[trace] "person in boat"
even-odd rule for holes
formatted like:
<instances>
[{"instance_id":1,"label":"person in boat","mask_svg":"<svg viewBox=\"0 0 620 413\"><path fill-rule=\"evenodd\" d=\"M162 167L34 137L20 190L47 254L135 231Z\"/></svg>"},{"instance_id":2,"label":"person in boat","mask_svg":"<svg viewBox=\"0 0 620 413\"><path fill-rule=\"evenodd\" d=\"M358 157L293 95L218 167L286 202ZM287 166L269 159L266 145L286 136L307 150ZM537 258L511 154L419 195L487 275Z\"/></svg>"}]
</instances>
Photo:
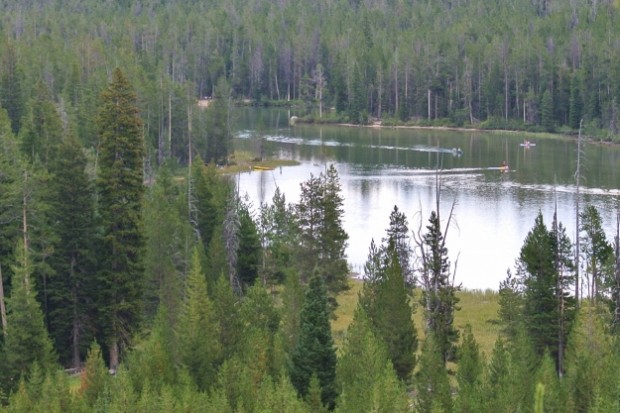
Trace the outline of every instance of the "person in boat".
<instances>
[{"instance_id":1,"label":"person in boat","mask_svg":"<svg viewBox=\"0 0 620 413\"><path fill-rule=\"evenodd\" d=\"M502 161L500 168L502 172L505 172L509 170L509 167L506 161L504 161L506 160Z\"/></svg>"}]
</instances>

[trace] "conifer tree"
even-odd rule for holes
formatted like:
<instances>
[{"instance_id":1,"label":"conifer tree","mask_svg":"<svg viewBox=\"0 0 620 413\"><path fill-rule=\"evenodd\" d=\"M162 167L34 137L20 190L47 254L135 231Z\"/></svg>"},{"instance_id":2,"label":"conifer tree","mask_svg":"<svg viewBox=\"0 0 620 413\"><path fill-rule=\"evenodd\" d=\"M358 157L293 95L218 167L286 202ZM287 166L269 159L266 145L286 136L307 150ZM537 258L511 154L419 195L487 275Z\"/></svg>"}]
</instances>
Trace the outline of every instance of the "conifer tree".
<instances>
[{"instance_id":1,"label":"conifer tree","mask_svg":"<svg viewBox=\"0 0 620 413\"><path fill-rule=\"evenodd\" d=\"M422 413L431 412L437 409L445 413L451 413L453 407L449 381L447 372L440 348L436 343L432 331L425 339L420 358L419 367L415 383L416 393L415 408L417 412Z\"/></svg>"},{"instance_id":2,"label":"conifer tree","mask_svg":"<svg viewBox=\"0 0 620 413\"><path fill-rule=\"evenodd\" d=\"M583 106L580 90L581 87L580 82L580 76L576 72L571 79L570 91L569 108L569 116L568 123L571 128L577 130L579 129L582 118Z\"/></svg>"},{"instance_id":3,"label":"conifer tree","mask_svg":"<svg viewBox=\"0 0 620 413\"><path fill-rule=\"evenodd\" d=\"M613 248L607 240L606 235L602 227L602 219L597 209L592 205L588 205L580 215L580 231L583 235L581 237L581 253L584 259L587 278L589 282L587 291L591 300L595 301L606 292L605 287L610 284L609 276L613 252Z\"/></svg>"},{"instance_id":4,"label":"conifer tree","mask_svg":"<svg viewBox=\"0 0 620 413\"><path fill-rule=\"evenodd\" d=\"M524 285L524 321L536 349L537 354L542 355L547 348L557 350L557 328L555 328L556 312L556 275L554 267L554 256L553 251L554 241L544 224L542 215L540 211L535 220L534 226L527 236L522 247L518 261L518 272Z\"/></svg>"},{"instance_id":5,"label":"conifer tree","mask_svg":"<svg viewBox=\"0 0 620 413\"><path fill-rule=\"evenodd\" d=\"M188 240L195 237L184 213L185 195L172 179L170 167L164 166L158 172L155 183L151 186L146 194L144 206L145 258L145 287L144 298L145 314L148 320L155 317L159 305L163 304L167 309L170 324L175 325L181 300L183 288L183 273L189 265L191 258L191 252Z\"/></svg>"},{"instance_id":6,"label":"conifer tree","mask_svg":"<svg viewBox=\"0 0 620 413\"><path fill-rule=\"evenodd\" d=\"M5 50L2 61L2 67L0 79L0 104L7 112L10 119L12 132L16 135L19 133L25 106L24 102L23 79L24 77L23 72L18 65L18 59L15 45L11 43Z\"/></svg>"},{"instance_id":7,"label":"conifer tree","mask_svg":"<svg viewBox=\"0 0 620 413\"><path fill-rule=\"evenodd\" d=\"M348 236L343 228L343 199L340 193L341 189L337 171L331 164L326 173L321 173L319 177L311 176L309 180L301 184L301 194L296 209L300 234L299 245L300 243L299 257L302 280L306 280L316 269L323 278L329 292L335 294L348 288L347 280L348 270L345 252Z\"/></svg>"},{"instance_id":8,"label":"conifer tree","mask_svg":"<svg viewBox=\"0 0 620 413\"><path fill-rule=\"evenodd\" d=\"M323 273L325 283L330 292L337 293L348 289L347 277L349 272L346 257L346 249L348 236L343 227L343 221L344 211L343 206L344 200L341 193L341 186L337 171L332 163L322 177L323 185L322 191L323 195L322 201L323 221L320 227L319 233L321 244L320 261L320 267Z\"/></svg>"},{"instance_id":9,"label":"conifer tree","mask_svg":"<svg viewBox=\"0 0 620 413\"><path fill-rule=\"evenodd\" d=\"M316 375L320 384L322 403L333 410L337 395L335 379L336 357L329 320L329 310L326 292L322 279L315 275L310 281L300 315L300 332L297 345L292 354L290 375L291 381L301 396L305 397L308 393L311 376Z\"/></svg>"},{"instance_id":10,"label":"conifer tree","mask_svg":"<svg viewBox=\"0 0 620 413\"><path fill-rule=\"evenodd\" d=\"M409 286L415 286L415 281L412 266L412 251L410 243L409 231L407 219L405 214L399 210L396 204L390 214L389 220L390 222L386 232L387 237L383 241L384 245L389 245L393 243L397 253L399 262L402 270L405 283Z\"/></svg>"},{"instance_id":11,"label":"conifer tree","mask_svg":"<svg viewBox=\"0 0 620 413\"><path fill-rule=\"evenodd\" d=\"M59 147L58 157L51 162L50 170L54 178L51 182L51 197L50 201L53 229L57 237L54 254L48 259L55 275L48 280L49 312L49 327L61 362L79 368L93 334L94 311L92 305L95 298L94 266L94 236L95 232L94 189L86 172L87 161L81 146L73 136L69 135Z\"/></svg>"},{"instance_id":12,"label":"conifer tree","mask_svg":"<svg viewBox=\"0 0 620 413\"><path fill-rule=\"evenodd\" d=\"M462 413L474 413L482 410L482 397L481 399L483 365L479 346L475 339L471 330L471 326L467 324L464 330L462 342L458 354L458 368L456 376L458 385L458 394L456 400L457 410Z\"/></svg>"},{"instance_id":13,"label":"conifer tree","mask_svg":"<svg viewBox=\"0 0 620 413\"><path fill-rule=\"evenodd\" d=\"M523 300L518 281L508 269L506 279L500 282L498 303L500 307L498 311L499 320L502 324L501 332L508 341L513 340L518 333L522 322Z\"/></svg>"},{"instance_id":14,"label":"conifer tree","mask_svg":"<svg viewBox=\"0 0 620 413\"><path fill-rule=\"evenodd\" d=\"M50 95L49 91L44 83L40 81L35 85L35 91L26 115L22 120L20 135L22 152L31 163L38 159L43 165L48 166L50 161L56 158L57 154L57 150L62 140L63 130L60 116Z\"/></svg>"},{"instance_id":15,"label":"conifer tree","mask_svg":"<svg viewBox=\"0 0 620 413\"><path fill-rule=\"evenodd\" d=\"M239 215L239 241L237 257L237 270L236 272L242 287L244 290L252 286L258 277L261 255L261 246L257 226L250 212L249 207L246 203L242 202L240 206Z\"/></svg>"},{"instance_id":16,"label":"conifer tree","mask_svg":"<svg viewBox=\"0 0 620 413\"><path fill-rule=\"evenodd\" d=\"M185 294L185 300L181 308L181 312L179 317L178 336L181 360L200 389L204 390L210 387L215 381L216 364L220 356L219 329L213 304L208 295L206 280L201 268L198 251L195 249L193 254L190 272L188 276Z\"/></svg>"},{"instance_id":17,"label":"conifer tree","mask_svg":"<svg viewBox=\"0 0 620 413\"><path fill-rule=\"evenodd\" d=\"M487 366L485 370L483 385L481 393L481 399L483 402L483 407L482 411L492 412L499 411L509 404L508 396L511 390L510 373L511 368L510 361L510 354L507 349L502 338L498 337L495 343Z\"/></svg>"},{"instance_id":18,"label":"conifer tree","mask_svg":"<svg viewBox=\"0 0 620 413\"><path fill-rule=\"evenodd\" d=\"M362 308L358 306L354 315L353 321L347 330L346 339L342 357L338 360L337 373L338 381L342 386L337 405L337 411L345 412L388 411L392 412L409 411L408 401L403 383L399 381L397 377L382 340L373 334L370 322Z\"/></svg>"},{"instance_id":19,"label":"conifer tree","mask_svg":"<svg viewBox=\"0 0 620 413\"><path fill-rule=\"evenodd\" d=\"M371 321L376 335L386 344L389 357L400 380L407 380L414 369L416 360L415 355L417 348L417 334L412 319L413 312L406 289L400 264L395 248L392 244L388 247L384 271L385 275L383 281L377 286L375 299L372 305L372 316Z\"/></svg>"},{"instance_id":20,"label":"conifer tree","mask_svg":"<svg viewBox=\"0 0 620 413\"><path fill-rule=\"evenodd\" d=\"M212 105L207 109L208 123L208 150L205 157L205 162L221 165L228 163L228 156L232 148L232 135L230 127L230 110L231 88L225 78L221 77L218 81L215 91L216 95Z\"/></svg>"},{"instance_id":21,"label":"conifer tree","mask_svg":"<svg viewBox=\"0 0 620 413\"><path fill-rule=\"evenodd\" d=\"M129 342L131 335L139 320L143 287L143 269L142 254L143 244L141 204L144 192L143 178L144 144L135 93L128 80L120 69L115 69L111 82L101 96L100 112L97 120L100 141L99 154L99 167L97 179L98 201L103 231L103 240L101 248L98 307L99 313L99 323L103 331L103 338L108 348L110 358L109 363L111 370L118 367L121 347Z\"/></svg>"},{"instance_id":22,"label":"conifer tree","mask_svg":"<svg viewBox=\"0 0 620 413\"><path fill-rule=\"evenodd\" d=\"M14 275L12 290L7 306L10 310L7 316L7 333L4 340L5 364L2 370L4 377L2 381L7 389L15 389L21 376L27 376L35 362L45 370L53 368L55 361L52 344L44 325L42 312L36 298L31 270L31 264L28 252L25 248L24 244L20 242L17 247L15 253L16 264L13 269Z\"/></svg>"},{"instance_id":23,"label":"conifer tree","mask_svg":"<svg viewBox=\"0 0 620 413\"><path fill-rule=\"evenodd\" d=\"M424 316L427 324L427 331L432 332L435 342L444 362L452 359L455 354L455 346L458 340L459 333L454 324L454 314L458 309L457 304L459 300L455 293L460 287L454 286L450 276L450 266L447 249L440 225L439 217L434 210L430 217L427 227L427 233L422 236L422 274L421 279L424 290L422 294L422 305L425 312Z\"/></svg>"},{"instance_id":24,"label":"conifer tree","mask_svg":"<svg viewBox=\"0 0 620 413\"><path fill-rule=\"evenodd\" d=\"M555 128L554 109L554 105L552 92L548 89L542 94L541 107L541 124L545 131L549 132L553 132Z\"/></svg>"},{"instance_id":25,"label":"conifer tree","mask_svg":"<svg viewBox=\"0 0 620 413\"><path fill-rule=\"evenodd\" d=\"M100 346L95 342L93 342L90 347L87 355L85 365L80 376L80 385L78 393L87 404L89 406L93 406L100 394L104 392L109 375L102 357Z\"/></svg>"}]
</instances>

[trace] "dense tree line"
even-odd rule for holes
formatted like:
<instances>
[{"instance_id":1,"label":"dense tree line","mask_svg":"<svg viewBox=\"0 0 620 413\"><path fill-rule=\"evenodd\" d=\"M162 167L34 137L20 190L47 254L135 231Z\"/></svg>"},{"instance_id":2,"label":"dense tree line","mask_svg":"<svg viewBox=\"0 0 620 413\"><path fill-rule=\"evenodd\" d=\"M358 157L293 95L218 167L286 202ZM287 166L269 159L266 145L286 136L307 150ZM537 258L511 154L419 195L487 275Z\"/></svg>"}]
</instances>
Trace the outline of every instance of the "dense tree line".
<instances>
[{"instance_id":1,"label":"dense tree line","mask_svg":"<svg viewBox=\"0 0 620 413\"><path fill-rule=\"evenodd\" d=\"M72 124L78 136L88 147L97 145L95 118L98 96L113 68L120 65L135 82L149 156L159 165L168 157L188 161L191 149L208 161L225 159L227 127L223 117L211 117L191 107L198 97L214 97L220 111L226 111L231 98L259 101L297 100L325 108L335 108L341 120L364 123L369 116L398 120L546 130L577 130L582 122L587 131L607 138L619 134L620 74L615 63L618 59L618 4L614 1L541 1L519 0L509 4L470 0L425 2L336 0L310 4L299 0L267 1L212 1L208 4L192 1L125 1L112 4L86 0L62 1L3 2L0 51L0 105L7 110L13 132L32 136L23 143L48 156L45 142L56 138L59 125L48 124L42 136L30 122L44 119L50 103L60 109L62 122Z\"/></svg>"},{"instance_id":2,"label":"dense tree line","mask_svg":"<svg viewBox=\"0 0 620 413\"><path fill-rule=\"evenodd\" d=\"M613 245L606 240L597 210L589 207L581 213L581 269L574 265L571 242L555 216L549 229L540 214L524 242L515 271L500 286L502 334L486 362L470 330L453 325L458 299L445 244L449 224L435 212L412 234L405 215L395 207L384 240L371 246L359 303L339 355L335 349L329 323L338 295L348 287L342 200L337 172L333 166L301 183L301 201L290 205L278 190L271 203L253 207L217 169L231 153L231 99L297 100L335 107L343 119L364 123L370 116L507 126L578 129L583 118L587 127L617 133L620 74L616 67L617 2L576 2L522 1L493 4L481 1L433 2L173 2L137 2L60 1L2 2L0 57L0 278L3 298L0 349L0 411L212 411L217 412L414 410L420 412L551 411L608 412L618 411L616 336L620 311L620 234ZM81 370L79 384L71 383L61 366ZM195 109L195 99L212 96L208 110ZM178 161L190 165L181 177L170 174ZM412 324L413 311L423 312L423 326Z\"/></svg>"}]
</instances>

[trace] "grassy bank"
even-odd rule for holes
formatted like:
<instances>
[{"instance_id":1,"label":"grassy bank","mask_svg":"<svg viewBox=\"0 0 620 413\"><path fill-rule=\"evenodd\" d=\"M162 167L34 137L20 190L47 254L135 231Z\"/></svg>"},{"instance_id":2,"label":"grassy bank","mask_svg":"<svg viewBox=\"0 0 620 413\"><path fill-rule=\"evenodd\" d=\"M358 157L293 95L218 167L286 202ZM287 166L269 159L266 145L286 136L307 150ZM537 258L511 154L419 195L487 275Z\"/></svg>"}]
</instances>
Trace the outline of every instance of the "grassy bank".
<instances>
[{"instance_id":1,"label":"grassy bank","mask_svg":"<svg viewBox=\"0 0 620 413\"><path fill-rule=\"evenodd\" d=\"M232 174L240 172L246 172L254 170L270 170L285 166L294 166L299 164L299 162L294 160L278 159L258 159L249 152L241 151L236 151L230 158L228 165L220 169L221 173Z\"/></svg>"},{"instance_id":2,"label":"grassy bank","mask_svg":"<svg viewBox=\"0 0 620 413\"><path fill-rule=\"evenodd\" d=\"M460 310L455 314L455 323L458 329L462 330L467 324L471 325L473 333L481 349L486 355L490 355L499 332L499 327L496 322L498 309L499 309L497 292L492 291L466 290L458 293ZM349 290L338 296L339 307L336 312L337 319L332 322L332 330L334 338L338 347L342 345L346 330L352 320L354 311L357 304L358 294L362 286L362 281L351 279ZM414 321L420 342L424 337L424 327L422 319L422 310L419 305L420 298L418 290L415 299L416 311L414 315Z\"/></svg>"}]
</instances>

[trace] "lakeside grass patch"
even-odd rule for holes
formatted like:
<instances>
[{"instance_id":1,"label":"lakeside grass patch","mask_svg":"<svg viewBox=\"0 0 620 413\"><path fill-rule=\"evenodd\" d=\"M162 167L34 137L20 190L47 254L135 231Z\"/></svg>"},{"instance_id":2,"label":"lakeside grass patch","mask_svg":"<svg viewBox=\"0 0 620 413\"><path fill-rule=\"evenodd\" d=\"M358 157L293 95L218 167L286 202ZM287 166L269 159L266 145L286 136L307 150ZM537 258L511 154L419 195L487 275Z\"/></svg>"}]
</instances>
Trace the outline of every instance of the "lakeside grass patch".
<instances>
[{"instance_id":1,"label":"lakeside grass patch","mask_svg":"<svg viewBox=\"0 0 620 413\"><path fill-rule=\"evenodd\" d=\"M489 357L499 333L499 326L497 322L499 306L498 301L499 296L496 291L488 290L464 290L457 293L457 297L461 300L458 304L460 310L456 312L454 323L461 332L467 324L471 324L472 332L482 352ZM356 279L349 279L350 289L337 296L338 307L335 313L336 319L332 321L332 332L337 348L341 350L347 329L352 320L358 299L358 294L362 287L363 281ZM420 305L421 290L417 289L412 300L415 310L413 318L420 344L424 339L423 310Z\"/></svg>"}]
</instances>

